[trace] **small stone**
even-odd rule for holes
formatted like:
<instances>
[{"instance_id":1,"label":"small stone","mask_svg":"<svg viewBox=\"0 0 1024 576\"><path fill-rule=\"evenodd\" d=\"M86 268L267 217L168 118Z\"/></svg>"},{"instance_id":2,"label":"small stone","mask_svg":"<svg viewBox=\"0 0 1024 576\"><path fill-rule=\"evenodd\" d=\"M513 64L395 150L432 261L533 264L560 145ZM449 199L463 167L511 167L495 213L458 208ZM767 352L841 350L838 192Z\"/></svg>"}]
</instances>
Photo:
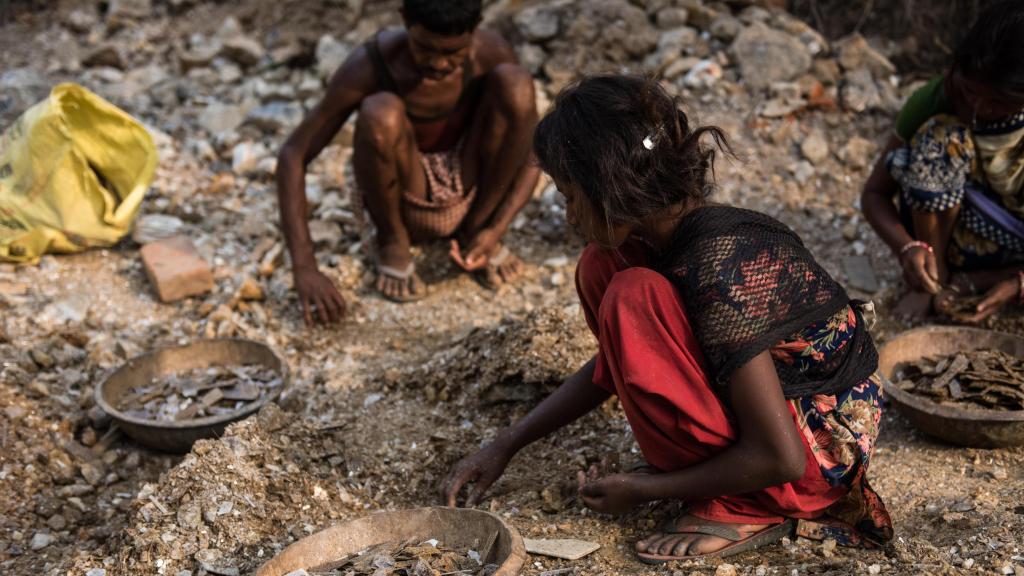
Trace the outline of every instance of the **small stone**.
<instances>
[{"instance_id":1,"label":"small stone","mask_svg":"<svg viewBox=\"0 0 1024 576\"><path fill-rule=\"evenodd\" d=\"M740 32L743 28L742 23L736 18L728 14L724 14L716 17L710 24L709 31L712 36L724 42L731 42Z\"/></svg>"},{"instance_id":2,"label":"small stone","mask_svg":"<svg viewBox=\"0 0 1024 576\"><path fill-rule=\"evenodd\" d=\"M717 566L715 572L715 576L738 576L737 568L733 565L728 563L724 563Z\"/></svg>"},{"instance_id":3,"label":"small stone","mask_svg":"<svg viewBox=\"0 0 1024 576\"><path fill-rule=\"evenodd\" d=\"M85 446L90 447L96 444L98 439L97 435L96 430L91 427L85 427L82 432L81 439L81 443Z\"/></svg>"},{"instance_id":4,"label":"small stone","mask_svg":"<svg viewBox=\"0 0 1024 576\"><path fill-rule=\"evenodd\" d=\"M821 546L821 550L822 554L825 558L829 558L834 557L837 545L837 541L831 538L828 538L822 542Z\"/></svg>"},{"instance_id":5,"label":"small stone","mask_svg":"<svg viewBox=\"0 0 1024 576\"><path fill-rule=\"evenodd\" d=\"M656 18L656 24L661 29L671 29L686 25L688 18L688 12L685 8L673 7L667 7L658 11Z\"/></svg>"},{"instance_id":6,"label":"small stone","mask_svg":"<svg viewBox=\"0 0 1024 576\"><path fill-rule=\"evenodd\" d=\"M45 383L39 380L34 380L28 385L28 390L32 392L36 395L40 397L48 397L50 394L49 390Z\"/></svg>"},{"instance_id":7,"label":"small stone","mask_svg":"<svg viewBox=\"0 0 1024 576\"><path fill-rule=\"evenodd\" d=\"M881 570L881 566L877 564L871 564L868 568L868 570L869 574L874 575L880 574Z\"/></svg>"},{"instance_id":8,"label":"small stone","mask_svg":"<svg viewBox=\"0 0 1024 576\"><path fill-rule=\"evenodd\" d=\"M828 158L829 154L829 147L827 142L822 134L818 132L812 132L801 144L801 151L804 157L815 165L820 164Z\"/></svg>"},{"instance_id":9,"label":"small stone","mask_svg":"<svg viewBox=\"0 0 1024 576\"><path fill-rule=\"evenodd\" d=\"M110 44L105 44L98 47L86 55L82 60L83 65L89 67L107 67L119 69L124 69L126 66L124 56L118 48Z\"/></svg>"},{"instance_id":10,"label":"small stone","mask_svg":"<svg viewBox=\"0 0 1024 576\"><path fill-rule=\"evenodd\" d=\"M692 88L709 88L718 82L723 77L723 71L720 65L716 62L712 60L702 60L698 62L687 72L682 81L685 86Z\"/></svg>"},{"instance_id":11,"label":"small stone","mask_svg":"<svg viewBox=\"0 0 1024 576\"><path fill-rule=\"evenodd\" d=\"M111 0L108 4L107 15L108 20L122 18L137 19L144 18L150 15L152 10L151 0Z\"/></svg>"},{"instance_id":12,"label":"small stone","mask_svg":"<svg viewBox=\"0 0 1024 576\"><path fill-rule=\"evenodd\" d=\"M252 109L246 116L246 122L266 132L272 133L297 126L302 120L304 113L301 106L292 102L275 101Z\"/></svg>"},{"instance_id":13,"label":"small stone","mask_svg":"<svg viewBox=\"0 0 1024 576\"><path fill-rule=\"evenodd\" d=\"M975 563L975 560L972 558L968 558L963 561L963 567L967 569L971 569ZM875 572L876 575L879 572Z\"/></svg>"},{"instance_id":14,"label":"small stone","mask_svg":"<svg viewBox=\"0 0 1024 576\"><path fill-rule=\"evenodd\" d=\"M107 573L105 569L101 568L93 568L86 572L85 576L106 576Z\"/></svg>"},{"instance_id":15,"label":"small stone","mask_svg":"<svg viewBox=\"0 0 1024 576\"><path fill-rule=\"evenodd\" d=\"M848 141L838 152L839 158L843 163L852 168L859 169L867 168L869 166L875 146L870 140L855 136Z\"/></svg>"},{"instance_id":16,"label":"small stone","mask_svg":"<svg viewBox=\"0 0 1024 576\"><path fill-rule=\"evenodd\" d=\"M255 171L258 167L260 162L269 155L269 150L261 143L256 143L249 141L238 143L233 149L232 154L232 170L235 174L240 176Z\"/></svg>"},{"instance_id":17,"label":"small stone","mask_svg":"<svg viewBox=\"0 0 1024 576\"><path fill-rule=\"evenodd\" d=\"M34 348L29 352L32 359L40 368L47 369L52 368L56 362L52 355L39 348Z\"/></svg>"},{"instance_id":18,"label":"small stone","mask_svg":"<svg viewBox=\"0 0 1024 576\"><path fill-rule=\"evenodd\" d=\"M162 302L166 303L209 292L214 287L214 279L210 267L199 255L191 240L184 236L177 236L145 245L140 252L147 275Z\"/></svg>"},{"instance_id":19,"label":"small stone","mask_svg":"<svg viewBox=\"0 0 1024 576\"><path fill-rule=\"evenodd\" d=\"M741 76L754 89L767 88L772 82L793 80L810 69L812 59L809 51L805 45L794 37L759 23L755 23L740 31L731 47L732 54L740 69Z\"/></svg>"},{"instance_id":20,"label":"small stone","mask_svg":"<svg viewBox=\"0 0 1024 576\"><path fill-rule=\"evenodd\" d=\"M240 299L246 301L262 301L264 298L264 291L258 281L251 277L246 277L242 282L238 289L237 294Z\"/></svg>"},{"instance_id":21,"label":"small stone","mask_svg":"<svg viewBox=\"0 0 1024 576\"><path fill-rule=\"evenodd\" d=\"M340 42L333 36L329 34L325 34L318 39L315 52L316 62L316 70L320 78L325 80L330 78L334 73L348 57L351 51L351 47L346 44Z\"/></svg>"},{"instance_id":22,"label":"small stone","mask_svg":"<svg viewBox=\"0 0 1024 576\"><path fill-rule=\"evenodd\" d=\"M552 286L563 286L566 282L566 278L564 273L560 271L557 271L551 275L550 280Z\"/></svg>"},{"instance_id":23,"label":"small stone","mask_svg":"<svg viewBox=\"0 0 1024 576\"><path fill-rule=\"evenodd\" d=\"M60 531L64 529L67 525L67 521L63 515L59 514L55 514L47 519L47 524L50 529L56 531Z\"/></svg>"},{"instance_id":24,"label":"small stone","mask_svg":"<svg viewBox=\"0 0 1024 576\"><path fill-rule=\"evenodd\" d=\"M554 38L559 32L559 16L557 12L549 7L540 4L520 10L514 17L514 22L517 28L527 41L535 43L542 42Z\"/></svg>"},{"instance_id":25,"label":"small stone","mask_svg":"<svg viewBox=\"0 0 1024 576\"><path fill-rule=\"evenodd\" d=\"M136 243L143 245L175 236L181 233L185 223L179 217L163 214L148 214L140 217L136 220L132 234L132 238Z\"/></svg>"},{"instance_id":26,"label":"small stone","mask_svg":"<svg viewBox=\"0 0 1024 576\"><path fill-rule=\"evenodd\" d=\"M221 54L245 67L253 66L258 63L263 59L265 52L261 44L256 40L244 35L240 35L228 39L223 42Z\"/></svg>"},{"instance_id":27,"label":"small stone","mask_svg":"<svg viewBox=\"0 0 1024 576\"><path fill-rule=\"evenodd\" d=\"M21 419L27 412L26 407L19 405L11 405L4 408L4 414L7 418L7 419L13 423Z\"/></svg>"},{"instance_id":28,"label":"small stone","mask_svg":"<svg viewBox=\"0 0 1024 576\"><path fill-rule=\"evenodd\" d=\"M104 472L100 467L89 462L80 464L79 471L83 478L90 484L94 486L98 485L103 481Z\"/></svg>"},{"instance_id":29,"label":"small stone","mask_svg":"<svg viewBox=\"0 0 1024 576\"><path fill-rule=\"evenodd\" d=\"M862 68L866 68L876 78L885 78L896 73L897 69L890 60L870 46L865 38L857 32L837 42L838 62L845 70L849 71Z\"/></svg>"},{"instance_id":30,"label":"small stone","mask_svg":"<svg viewBox=\"0 0 1024 576\"><path fill-rule=\"evenodd\" d=\"M87 33L100 23L98 17L94 10L86 9L75 9L70 12L66 19L66 25L73 31L79 33Z\"/></svg>"},{"instance_id":31,"label":"small stone","mask_svg":"<svg viewBox=\"0 0 1024 576\"><path fill-rule=\"evenodd\" d=\"M30 549L34 551L38 551L50 545L55 539L53 536L47 533L37 532L32 538L30 544Z\"/></svg>"},{"instance_id":32,"label":"small stone","mask_svg":"<svg viewBox=\"0 0 1024 576\"><path fill-rule=\"evenodd\" d=\"M313 220L309 222L310 236L315 245L333 248L337 246L342 240L342 231L338 223L332 221L318 220Z\"/></svg>"},{"instance_id":33,"label":"small stone","mask_svg":"<svg viewBox=\"0 0 1024 576\"><path fill-rule=\"evenodd\" d=\"M247 113L246 109L241 106L231 105L218 102L213 102L206 106L200 114L197 120L200 127L204 129L209 135L215 135L234 130L238 128L244 121Z\"/></svg>"}]
</instances>

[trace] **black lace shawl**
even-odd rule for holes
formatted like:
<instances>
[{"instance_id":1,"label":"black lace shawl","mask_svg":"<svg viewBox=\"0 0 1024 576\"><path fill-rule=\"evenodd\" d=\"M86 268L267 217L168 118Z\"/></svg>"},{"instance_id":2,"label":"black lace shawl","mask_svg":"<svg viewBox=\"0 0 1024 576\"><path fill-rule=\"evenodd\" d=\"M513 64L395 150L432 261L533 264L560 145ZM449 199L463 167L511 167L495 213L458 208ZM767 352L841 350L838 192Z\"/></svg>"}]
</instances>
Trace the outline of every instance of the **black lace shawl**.
<instances>
[{"instance_id":1,"label":"black lace shawl","mask_svg":"<svg viewBox=\"0 0 1024 576\"><path fill-rule=\"evenodd\" d=\"M762 352L781 342L791 340L794 335L813 323L827 320L851 302L844 289L816 262L797 235L785 225L763 214L733 207L712 205L696 209L681 220L670 248L660 255L654 267L670 279L680 292L691 323L708 365L710 379L721 397L727 400L731 374ZM870 377L877 368L877 352L856 305L857 323L853 339L837 353L846 357L828 362L836 368L827 376L804 374L794 367L779 361L775 362L785 397L794 398L815 394L836 394Z\"/></svg>"}]
</instances>

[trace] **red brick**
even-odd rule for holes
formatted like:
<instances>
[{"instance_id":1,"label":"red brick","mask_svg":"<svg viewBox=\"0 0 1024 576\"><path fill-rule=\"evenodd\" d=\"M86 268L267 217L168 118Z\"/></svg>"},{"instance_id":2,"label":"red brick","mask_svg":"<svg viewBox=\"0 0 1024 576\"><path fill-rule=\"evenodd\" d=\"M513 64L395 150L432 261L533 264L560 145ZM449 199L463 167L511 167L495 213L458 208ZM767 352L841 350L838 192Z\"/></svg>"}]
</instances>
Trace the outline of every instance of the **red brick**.
<instances>
[{"instance_id":1,"label":"red brick","mask_svg":"<svg viewBox=\"0 0 1024 576\"><path fill-rule=\"evenodd\" d=\"M208 264L201 258L191 240L183 235L165 239L144 245L140 252L147 275L154 287L160 300L166 303L209 292L214 286L213 274Z\"/></svg>"}]
</instances>

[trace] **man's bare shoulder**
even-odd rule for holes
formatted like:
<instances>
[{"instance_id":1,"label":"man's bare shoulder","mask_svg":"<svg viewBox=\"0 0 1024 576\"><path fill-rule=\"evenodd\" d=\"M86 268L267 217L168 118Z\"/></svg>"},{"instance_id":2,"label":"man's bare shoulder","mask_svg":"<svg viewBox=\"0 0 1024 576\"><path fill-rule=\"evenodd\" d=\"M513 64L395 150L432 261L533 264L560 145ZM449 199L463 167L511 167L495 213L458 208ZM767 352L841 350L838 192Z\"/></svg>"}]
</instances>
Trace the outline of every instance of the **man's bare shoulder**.
<instances>
[{"instance_id":1,"label":"man's bare shoulder","mask_svg":"<svg viewBox=\"0 0 1024 576\"><path fill-rule=\"evenodd\" d=\"M365 44L361 44L354 49L334 73L328 84L328 92L339 90L347 92L356 92L364 94L371 93L376 88L377 76L373 61Z\"/></svg>"},{"instance_id":2,"label":"man's bare shoulder","mask_svg":"<svg viewBox=\"0 0 1024 576\"><path fill-rule=\"evenodd\" d=\"M479 71L485 73L500 64L507 63L517 64L518 60L514 50L509 42L498 32L484 28L479 28L475 35L475 48Z\"/></svg>"}]
</instances>

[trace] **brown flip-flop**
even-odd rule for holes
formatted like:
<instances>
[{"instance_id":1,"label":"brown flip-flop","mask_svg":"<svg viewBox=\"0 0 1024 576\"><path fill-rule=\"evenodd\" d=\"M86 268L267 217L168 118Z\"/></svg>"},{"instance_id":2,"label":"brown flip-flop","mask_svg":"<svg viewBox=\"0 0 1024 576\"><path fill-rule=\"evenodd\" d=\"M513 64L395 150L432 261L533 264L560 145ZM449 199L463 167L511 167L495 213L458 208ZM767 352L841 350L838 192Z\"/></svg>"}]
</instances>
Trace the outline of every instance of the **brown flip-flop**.
<instances>
[{"instance_id":1,"label":"brown flip-flop","mask_svg":"<svg viewBox=\"0 0 1024 576\"><path fill-rule=\"evenodd\" d=\"M403 270L378 263L376 267L378 274L407 283L411 277L415 274L415 265L411 261L408 266ZM380 292L383 297L394 302L403 303L418 301L426 297L427 293L425 289L419 292L403 297L395 296Z\"/></svg>"},{"instance_id":2,"label":"brown flip-flop","mask_svg":"<svg viewBox=\"0 0 1024 576\"><path fill-rule=\"evenodd\" d=\"M750 536L745 538L735 529L725 525L713 524L690 524L664 532L670 534L702 534L719 537L734 542L717 551L699 555L687 555L681 556L652 554L644 552L636 552L640 561L647 564L661 564L673 561L682 561L697 560L715 557L725 557L737 554L775 543L793 533L794 525L793 520L787 520L781 523L764 529Z\"/></svg>"},{"instance_id":3,"label":"brown flip-flop","mask_svg":"<svg viewBox=\"0 0 1024 576\"><path fill-rule=\"evenodd\" d=\"M489 290L497 290L501 284L489 281L489 272L500 275L498 268L510 258L514 256L507 246L503 245L494 256L490 257L484 269L477 272L474 276L480 285Z\"/></svg>"}]
</instances>

